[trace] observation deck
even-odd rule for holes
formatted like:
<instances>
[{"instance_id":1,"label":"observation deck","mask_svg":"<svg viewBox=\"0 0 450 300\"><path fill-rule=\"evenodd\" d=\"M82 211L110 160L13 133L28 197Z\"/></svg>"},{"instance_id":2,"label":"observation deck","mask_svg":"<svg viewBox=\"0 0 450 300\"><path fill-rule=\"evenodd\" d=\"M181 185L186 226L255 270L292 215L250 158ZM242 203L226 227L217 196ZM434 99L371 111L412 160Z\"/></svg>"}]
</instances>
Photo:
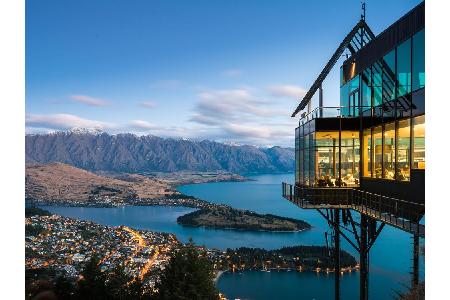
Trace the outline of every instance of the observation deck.
<instances>
[{"instance_id":1,"label":"observation deck","mask_svg":"<svg viewBox=\"0 0 450 300\"><path fill-rule=\"evenodd\" d=\"M374 219L385 223L410 233L419 235L421 237L425 237L425 226L419 223L425 212L425 205L406 201L361 190L357 188L349 187L337 187L329 188L297 186L282 182L282 196L286 199L298 206L305 209L351 209Z\"/></svg>"}]
</instances>

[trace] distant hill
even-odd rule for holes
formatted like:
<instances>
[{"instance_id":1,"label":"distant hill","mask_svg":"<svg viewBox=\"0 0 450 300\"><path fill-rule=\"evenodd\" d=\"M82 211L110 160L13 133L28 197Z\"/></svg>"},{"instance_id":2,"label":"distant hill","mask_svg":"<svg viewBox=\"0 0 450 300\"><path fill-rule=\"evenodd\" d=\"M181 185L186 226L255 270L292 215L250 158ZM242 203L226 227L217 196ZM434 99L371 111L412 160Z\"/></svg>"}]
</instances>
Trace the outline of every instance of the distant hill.
<instances>
[{"instance_id":1,"label":"distant hill","mask_svg":"<svg viewBox=\"0 0 450 300\"><path fill-rule=\"evenodd\" d=\"M26 164L26 197L39 201L52 202L82 203L95 202L96 198L106 196L123 200L137 197L150 199L173 194L173 191L168 189L168 182L135 174L123 174L121 179L102 176L62 163L50 163L48 164Z\"/></svg>"},{"instance_id":2,"label":"distant hill","mask_svg":"<svg viewBox=\"0 0 450 300\"><path fill-rule=\"evenodd\" d=\"M38 163L61 162L92 171L108 171L133 173L140 172L207 171L226 171L236 173L254 173L289 172L294 170L294 149L277 147L263 148L246 145L241 146L225 144L207 140L197 141L149 136L138 136L131 134L122 134L112 135L101 132L92 132L84 130L78 130L41 134L26 135L26 163Z\"/></svg>"}]
</instances>

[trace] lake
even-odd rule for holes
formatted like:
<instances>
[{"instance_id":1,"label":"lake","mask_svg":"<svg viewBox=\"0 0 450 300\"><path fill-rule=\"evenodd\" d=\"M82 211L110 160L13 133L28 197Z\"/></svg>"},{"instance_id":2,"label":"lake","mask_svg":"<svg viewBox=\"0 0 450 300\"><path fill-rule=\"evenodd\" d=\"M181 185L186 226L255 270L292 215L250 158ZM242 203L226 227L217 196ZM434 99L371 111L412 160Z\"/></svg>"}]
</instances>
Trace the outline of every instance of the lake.
<instances>
[{"instance_id":1,"label":"lake","mask_svg":"<svg viewBox=\"0 0 450 300\"><path fill-rule=\"evenodd\" d=\"M226 204L236 208L247 209L262 213L270 213L305 220L313 226L311 230L303 232L287 233L256 232L184 227L176 223L176 218L195 209L180 207L153 207L131 206L116 208L51 207L44 208L64 216L94 221L109 226L125 225L137 228L174 233L180 241L186 242L191 236L196 243L209 247L223 249L245 246L272 249L293 245L325 245L324 232L329 230L326 222L317 211L301 209L281 197L281 181L293 182L293 174L269 174L247 176L256 181L240 182L225 182L187 185L178 187L178 191L215 203ZM224 273L217 282L218 287L228 298L261 299L332 299L334 294L333 276L308 272L266 272L250 271L241 273ZM410 282L412 251L412 235L386 225L371 250L370 261L369 290L371 299L392 299L396 291L403 290ZM342 299L359 299L359 273L355 273L342 275ZM350 245L342 238L342 248L356 255ZM423 279L424 261L421 255L421 276Z\"/></svg>"}]
</instances>

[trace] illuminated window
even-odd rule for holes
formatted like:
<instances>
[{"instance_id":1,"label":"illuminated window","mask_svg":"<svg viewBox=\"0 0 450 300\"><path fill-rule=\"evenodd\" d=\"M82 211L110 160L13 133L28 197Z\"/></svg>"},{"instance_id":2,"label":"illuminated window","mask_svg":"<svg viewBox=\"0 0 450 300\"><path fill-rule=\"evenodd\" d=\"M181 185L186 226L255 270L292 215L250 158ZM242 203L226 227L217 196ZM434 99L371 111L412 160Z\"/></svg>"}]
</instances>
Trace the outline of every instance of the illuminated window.
<instances>
[{"instance_id":1,"label":"illuminated window","mask_svg":"<svg viewBox=\"0 0 450 300\"><path fill-rule=\"evenodd\" d=\"M413 141L414 145L413 158L414 156L413 163L413 167L417 169L425 169L425 115L424 115L413 118Z\"/></svg>"},{"instance_id":2,"label":"illuminated window","mask_svg":"<svg viewBox=\"0 0 450 300\"><path fill-rule=\"evenodd\" d=\"M397 135L397 169L396 176L397 180L406 181L410 181L410 149L411 151L410 142L410 119L406 119L398 122Z\"/></svg>"},{"instance_id":3,"label":"illuminated window","mask_svg":"<svg viewBox=\"0 0 450 300\"><path fill-rule=\"evenodd\" d=\"M371 177L372 171L372 144L371 129L369 128L370 129L365 129L363 135L363 147L364 151L363 158L363 176L366 177Z\"/></svg>"},{"instance_id":4,"label":"illuminated window","mask_svg":"<svg viewBox=\"0 0 450 300\"><path fill-rule=\"evenodd\" d=\"M359 146L359 132L355 131L342 131L341 134L341 164L340 162L342 185L345 186L353 186L359 184L359 163L360 159Z\"/></svg>"},{"instance_id":5,"label":"illuminated window","mask_svg":"<svg viewBox=\"0 0 450 300\"><path fill-rule=\"evenodd\" d=\"M385 124L384 139L384 148L383 146L384 151L383 158L384 174L384 178L389 179L395 179L395 123Z\"/></svg>"},{"instance_id":6,"label":"illuminated window","mask_svg":"<svg viewBox=\"0 0 450 300\"><path fill-rule=\"evenodd\" d=\"M380 126L373 128L373 168L372 177L377 178L382 178L382 130L381 126Z\"/></svg>"},{"instance_id":7,"label":"illuminated window","mask_svg":"<svg viewBox=\"0 0 450 300\"><path fill-rule=\"evenodd\" d=\"M315 132L316 158L316 163L315 167L316 171L316 185L320 187L330 187L335 186L335 182L338 177L338 155L337 157L339 142L339 132Z\"/></svg>"}]
</instances>

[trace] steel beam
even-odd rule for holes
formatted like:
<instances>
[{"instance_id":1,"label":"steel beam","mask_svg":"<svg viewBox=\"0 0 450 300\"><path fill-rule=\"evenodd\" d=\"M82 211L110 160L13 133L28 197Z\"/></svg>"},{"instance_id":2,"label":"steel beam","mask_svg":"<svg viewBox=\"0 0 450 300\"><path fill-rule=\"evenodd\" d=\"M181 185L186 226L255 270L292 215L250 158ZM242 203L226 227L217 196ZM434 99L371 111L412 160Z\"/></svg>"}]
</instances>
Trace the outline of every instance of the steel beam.
<instances>
[{"instance_id":1,"label":"steel beam","mask_svg":"<svg viewBox=\"0 0 450 300\"><path fill-rule=\"evenodd\" d=\"M368 247L367 249L368 241L368 218L365 214L361 214L360 235L360 242L361 240L360 249L360 300L368 300L368 272L369 268L368 263Z\"/></svg>"},{"instance_id":2,"label":"steel beam","mask_svg":"<svg viewBox=\"0 0 450 300\"><path fill-rule=\"evenodd\" d=\"M334 256L335 278L335 299L338 300L340 299L340 231L339 227L340 221L340 212L337 208L334 211L334 241L335 247L334 252Z\"/></svg>"},{"instance_id":3,"label":"steel beam","mask_svg":"<svg viewBox=\"0 0 450 300\"><path fill-rule=\"evenodd\" d=\"M412 287L414 287L418 285L419 281L419 235L417 234L416 233L413 237L413 266Z\"/></svg>"}]
</instances>

